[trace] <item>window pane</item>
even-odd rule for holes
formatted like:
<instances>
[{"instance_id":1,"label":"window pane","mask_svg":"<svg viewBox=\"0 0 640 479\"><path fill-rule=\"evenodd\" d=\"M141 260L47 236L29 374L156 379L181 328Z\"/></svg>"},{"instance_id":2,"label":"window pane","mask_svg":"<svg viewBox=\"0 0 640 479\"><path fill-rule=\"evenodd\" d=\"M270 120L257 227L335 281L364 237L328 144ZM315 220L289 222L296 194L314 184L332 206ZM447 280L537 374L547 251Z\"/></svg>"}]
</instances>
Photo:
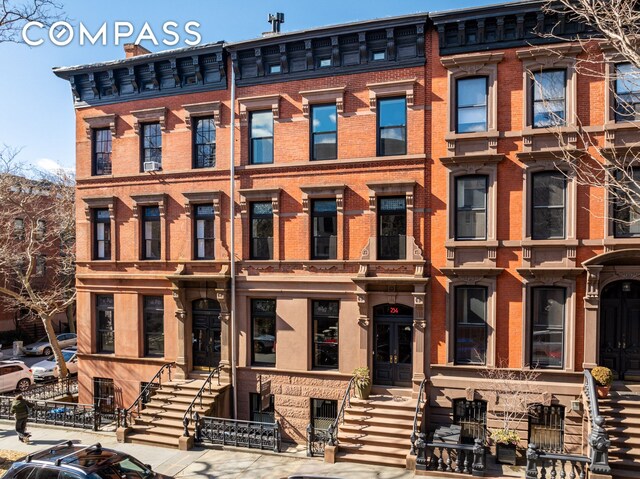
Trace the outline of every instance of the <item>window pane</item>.
<instances>
[{"instance_id":1,"label":"window pane","mask_svg":"<svg viewBox=\"0 0 640 479\"><path fill-rule=\"evenodd\" d=\"M386 127L380 129L380 156L398 155L402 155L406 153L406 127Z\"/></svg>"},{"instance_id":2,"label":"window pane","mask_svg":"<svg viewBox=\"0 0 640 479\"><path fill-rule=\"evenodd\" d=\"M379 199L378 206L378 255L379 259L385 259L394 260L406 258L406 201L405 197L387 197Z\"/></svg>"},{"instance_id":3,"label":"window pane","mask_svg":"<svg viewBox=\"0 0 640 479\"><path fill-rule=\"evenodd\" d=\"M614 204L614 229L616 237L631 237L640 236L640 211L637 206L640 205L640 168L633 168L631 172L626 172L627 177L623 177L622 171L618 173L618 179L623 190L617 192L618 196Z\"/></svg>"},{"instance_id":4,"label":"window pane","mask_svg":"<svg viewBox=\"0 0 640 479\"><path fill-rule=\"evenodd\" d=\"M314 301L312 304L313 318L313 367L338 368L339 349L338 346L338 319L339 301Z\"/></svg>"},{"instance_id":5,"label":"window pane","mask_svg":"<svg viewBox=\"0 0 640 479\"><path fill-rule=\"evenodd\" d=\"M636 121L640 120L640 71L636 67L629 63L616 65L616 121Z\"/></svg>"},{"instance_id":6,"label":"window pane","mask_svg":"<svg viewBox=\"0 0 640 479\"><path fill-rule=\"evenodd\" d=\"M565 238L565 209L566 179L562 173L553 171L532 174L532 191L531 195L532 209L532 239Z\"/></svg>"},{"instance_id":7,"label":"window pane","mask_svg":"<svg viewBox=\"0 0 640 479\"><path fill-rule=\"evenodd\" d=\"M196 127L194 135L195 167L198 168L211 167L215 166L215 156L216 150L215 146L216 136L215 126L213 118L199 118L196 122Z\"/></svg>"},{"instance_id":8,"label":"window pane","mask_svg":"<svg viewBox=\"0 0 640 479\"><path fill-rule=\"evenodd\" d=\"M337 159L337 136L335 132L333 133L313 133L313 160L320 160Z\"/></svg>"},{"instance_id":9,"label":"window pane","mask_svg":"<svg viewBox=\"0 0 640 479\"><path fill-rule=\"evenodd\" d=\"M145 355L150 356L164 356L164 305L162 296L144 297L143 306L144 331L145 337Z\"/></svg>"},{"instance_id":10,"label":"window pane","mask_svg":"<svg viewBox=\"0 0 640 479\"><path fill-rule=\"evenodd\" d=\"M251 259L268 260L273 258L273 227L272 202L260 202L258 203L251 203L251 222L250 255Z\"/></svg>"},{"instance_id":11,"label":"window pane","mask_svg":"<svg viewBox=\"0 0 640 479\"><path fill-rule=\"evenodd\" d=\"M96 309L97 331L97 350L101 353L114 353L114 299L113 295L96 295Z\"/></svg>"},{"instance_id":12,"label":"window pane","mask_svg":"<svg viewBox=\"0 0 640 479\"><path fill-rule=\"evenodd\" d=\"M565 288L551 287L532 288L532 325L531 362L532 366L563 368L564 339L564 327L566 292Z\"/></svg>"},{"instance_id":13,"label":"window pane","mask_svg":"<svg viewBox=\"0 0 640 479\"><path fill-rule=\"evenodd\" d=\"M487 117L486 107L469 107L467 108L462 108L458 110L458 124L457 131L460 133L481 132L487 130L486 116Z\"/></svg>"},{"instance_id":14,"label":"window pane","mask_svg":"<svg viewBox=\"0 0 640 479\"><path fill-rule=\"evenodd\" d=\"M565 71L542 71L534 74L533 85L533 127L546 127L565 124L565 104L566 78Z\"/></svg>"},{"instance_id":15,"label":"window pane","mask_svg":"<svg viewBox=\"0 0 640 479\"><path fill-rule=\"evenodd\" d=\"M456 178L456 239L486 239L486 220L487 184L488 180L486 176L464 176Z\"/></svg>"},{"instance_id":16,"label":"window pane","mask_svg":"<svg viewBox=\"0 0 640 479\"><path fill-rule=\"evenodd\" d=\"M94 130L93 147L93 159L94 163L93 168L95 175L108 175L112 173L111 166L112 137L112 133L110 129L100 129Z\"/></svg>"},{"instance_id":17,"label":"window pane","mask_svg":"<svg viewBox=\"0 0 640 479\"><path fill-rule=\"evenodd\" d=\"M334 132L336 131L336 122L337 118L336 107L335 105L321 105L312 107L312 129L313 133Z\"/></svg>"},{"instance_id":18,"label":"window pane","mask_svg":"<svg viewBox=\"0 0 640 479\"><path fill-rule=\"evenodd\" d=\"M457 129L458 133L485 131L487 130L487 81L486 77L463 79L457 81Z\"/></svg>"},{"instance_id":19,"label":"window pane","mask_svg":"<svg viewBox=\"0 0 640 479\"><path fill-rule=\"evenodd\" d=\"M254 363L275 364L276 358L276 327L275 300L252 300L252 329L253 351L253 359Z\"/></svg>"},{"instance_id":20,"label":"window pane","mask_svg":"<svg viewBox=\"0 0 640 479\"><path fill-rule=\"evenodd\" d=\"M251 123L251 138L256 138L273 137L273 115L271 111L263 111L261 112L252 112L250 117Z\"/></svg>"},{"instance_id":21,"label":"window pane","mask_svg":"<svg viewBox=\"0 0 640 479\"><path fill-rule=\"evenodd\" d=\"M325 430L333 423L338 414L338 406L336 400L312 399L311 404L311 424L314 429Z\"/></svg>"},{"instance_id":22,"label":"window pane","mask_svg":"<svg viewBox=\"0 0 640 479\"><path fill-rule=\"evenodd\" d=\"M378 99L379 117L379 127L400 126L406 126L406 102L405 98L393 98L389 99Z\"/></svg>"},{"instance_id":23,"label":"window pane","mask_svg":"<svg viewBox=\"0 0 640 479\"><path fill-rule=\"evenodd\" d=\"M253 164L266 164L273 163L273 138L258 138L256 139L252 139L251 162Z\"/></svg>"},{"instance_id":24,"label":"window pane","mask_svg":"<svg viewBox=\"0 0 640 479\"><path fill-rule=\"evenodd\" d=\"M406 98L383 98L378 101L378 127L379 155L383 156L392 155L401 155L406 154Z\"/></svg>"},{"instance_id":25,"label":"window pane","mask_svg":"<svg viewBox=\"0 0 640 479\"><path fill-rule=\"evenodd\" d=\"M455 359L456 363L469 364L485 364L486 358L487 327L486 322L486 311L487 289L483 287L458 287L455 289L456 301L456 350Z\"/></svg>"}]
</instances>

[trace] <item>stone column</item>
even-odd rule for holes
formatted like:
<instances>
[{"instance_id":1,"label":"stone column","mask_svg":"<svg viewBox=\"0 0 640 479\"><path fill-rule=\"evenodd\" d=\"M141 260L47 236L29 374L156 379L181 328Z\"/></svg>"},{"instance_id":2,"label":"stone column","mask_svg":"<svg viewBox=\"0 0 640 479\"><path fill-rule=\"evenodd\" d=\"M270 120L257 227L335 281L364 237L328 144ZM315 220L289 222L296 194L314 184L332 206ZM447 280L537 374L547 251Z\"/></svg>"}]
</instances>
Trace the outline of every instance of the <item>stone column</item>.
<instances>
[{"instance_id":1,"label":"stone column","mask_svg":"<svg viewBox=\"0 0 640 479\"><path fill-rule=\"evenodd\" d=\"M185 379L188 375L188 367L186 359L186 350L185 325L188 315L184 305L184 289L174 286L172 293L174 300L176 303L176 312L175 314L177 322L178 342L178 348L177 352L175 378L178 379Z\"/></svg>"},{"instance_id":2,"label":"stone column","mask_svg":"<svg viewBox=\"0 0 640 479\"><path fill-rule=\"evenodd\" d=\"M221 331L220 344L220 353L221 379L225 382L231 382L231 365L232 361L231 352L232 352L231 343L233 339L231 334L230 307L230 295L226 280L224 281L218 281L216 292L216 298L221 307L220 320Z\"/></svg>"},{"instance_id":3,"label":"stone column","mask_svg":"<svg viewBox=\"0 0 640 479\"><path fill-rule=\"evenodd\" d=\"M425 359L426 323L425 312L426 284L416 284L412 294L414 301L413 339L413 375L412 379L413 385L413 393L417 394L419 389L419 385L425 377Z\"/></svg>"},{"instance_id":4,"label":"stone column","mask_svg":"<svg viewBox=\"0 0 640 479\"><path fill-rule=\"evenodd\" d=\"M599 281L601 271L603 267L599 266L590 266L587 270L587 290L584 299L584 357L582 367L586 369L596 367L597 363L599 348L598 338L599 334L599 290L600 286Z\"/></svg>"}]
</instances>

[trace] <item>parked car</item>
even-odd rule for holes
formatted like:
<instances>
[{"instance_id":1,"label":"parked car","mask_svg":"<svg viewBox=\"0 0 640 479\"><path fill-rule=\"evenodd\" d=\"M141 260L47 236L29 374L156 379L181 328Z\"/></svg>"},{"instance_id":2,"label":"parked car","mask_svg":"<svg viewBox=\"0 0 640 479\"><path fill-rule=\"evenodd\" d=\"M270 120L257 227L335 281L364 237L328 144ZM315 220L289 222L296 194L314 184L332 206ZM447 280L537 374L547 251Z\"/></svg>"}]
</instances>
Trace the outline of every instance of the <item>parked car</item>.
<instances>
[{"instance_id":1,"label":"parked car","mask_svg":"<svg viewBox=\"0 0 640 479\"><path fill-rule=\"evenodd\" d=\"M0 362L0 391L1 393L17 391L27 391L33 382L33 375L31 370L24 362L17 360L4 360Z\"/></svg>"},{"instance_id":2,"label":"parked car","mask_svg":"<svg viewBox=\"0 0 640 479\"><path fill-rule=\"evenodd\" d=\"M29 455L22 461L15 462L3 477L7 479L36 478L95 479L171 479L170 476L155 473L150 466L142 463L130 455L111 449L103 448L99 443L89 446L74 444L70 440Z\"/></svg>"},{"instance_id":3,"label":"parked car","mask_svg":"<svg viewBox=\"0 0 640 479\"><path fill-rule=\"evenodd\" d=\"M53 350L47 336L45 336L37 341L23 347L23 352L27 355L43 355L48 356L52 354ZM77 335L73 333L64 333L57 335L58 343L61 348L65 348L77 345Z\"/></svg>"},{"instance_id":4,"label":"parked car","mask_svg":"<svg viewBox=\"0 0 640 479\"><path fill-rule=\"evenodd\" d=\"M34 379L38 381L57 378L59 377L59 369L54 356L53 354L41 361L32 365L31 369L32 369ZM78 369L77 358L77 352L75 348L69 349L61 350L69 373L71 375L77 374Z\"/></svg>"}]
</instances>

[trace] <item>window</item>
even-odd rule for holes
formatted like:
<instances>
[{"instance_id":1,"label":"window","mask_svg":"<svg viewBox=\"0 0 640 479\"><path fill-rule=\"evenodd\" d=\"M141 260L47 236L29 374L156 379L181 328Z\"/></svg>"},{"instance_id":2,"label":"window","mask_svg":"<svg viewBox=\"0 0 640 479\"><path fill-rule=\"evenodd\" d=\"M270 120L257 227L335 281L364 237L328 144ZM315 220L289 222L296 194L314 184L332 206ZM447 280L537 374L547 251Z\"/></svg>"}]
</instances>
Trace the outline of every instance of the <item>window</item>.
<instances>
[{"instance_id":1,"label":"window","mask_svg":"<svg viewBox=\"0 0 640 479\"><path fill-rule=\"evenodd\" d=\"M108 418L112 416L115 420L115 415L114 415L116 407L115 396L115 387L113 379L109 378L103 378L93 377L93 398L96 411Z\"/></svg>"},{"instance_id":2,"label":"window","mask_svg":"<svg viewBox=\"0 0 640 479\"><path fill-rule=\"evenodd\" d=\"M268 70L269 74L277 74L281 73L281 65L279 64L271 64L270 66L269 64Z\"/></svg>"},{"instance_id":3,"label":"window","mask_svg":"<svg viewBox=\"0 0 640 479\"><path fill-rule=\"evenodd\" d=\"M250 164L262 164L273 163L273 115L272 111L255 111L250 113Z\"/></svg>"},{"instance_id":4,"label":"window","mask_svg":"<svg viewBox=\"0 0 640 479\"><path fill-rule=\"evenodd\" d=\"M487 343L487 288L474 286L457 286L455 292L455 364L479 364L484 365L486 361Z\"/></svg>"},{"instance_id":5,"label":"window","mask_svg":"<svg viewBox=\"0 0 640 479\"><path fill-rule=\"evenodd\" d=\"M24 219L20 218L15 218L14 221L14 234L17 240L24 240L24 234L25 230L24 225Z\"/></svg>"},{"instance_id":6,"label":"window","mask_svg":"<svg viewBox=\"0 0 640 479\"><path fill-rule=\"evenodd\" d=\"M386 55L384 50L380 50L376 51L373 51L371 57L373 61L381 61L386 59Z\"/></svg>"},{"instance_id":7,"label":"window","mask_svg":"<svg viewBox=\"0 0 640 479\"><path fill-rule=\"evenodd\" d=\"M195 224L194 237L195 255L195 259L214 259L215 255L214 220L215 213L213 205L196 205L194 218Z\"/></svg>"},{"instance_id":8,"label":"window","mask_svg":"<svg viewBox=\"0 0 640 479\"><path fill-rule=\"evenodd\" d=\"M161 240L160 235L161 229L160 214L160 210L158 206L145 206L143 209L143 259L157 260L160 259L161 251Z\"/></svg>"},{"instance_id":9,"label":"window","mask_svg":"<svg viewBox=\"0 0 640 479\"><path fill-rule=\"evenodd\" d=\"M269 405L266 409L262 409L261 400L261 395L258 393L249 393L250 399L250 416L249 420L254 422L273 423L275 422L274 405L274 397L271 393L269 400Z\"/></svg>"},{"instance_id":10,"label":"window","mask_svg":"<svg viewBox=\"0 0 640 479\"><path fill-rule=\"evenodd\" d=\"M385 260L397 260L406 258L406 197L385 197L379 199L378 210L378 259Z\"/></svg>"},{"instance_id":11,"label":"window","mask_svg":"<svg viewBox=\"0 0 640 479\"><path fill-rule=\"evenodd\" d=\"M253 299L251 302L252 320L252 364L275 365L276 361L276 301L269 299Z\"/></svg>"},{"instance_id":12,"label":"window","mask_svg":"<svg viewBox=\"0 0 640 479\"><path fill-rule=\"evenodd\" d=\"M338 369L339 359L338 335L339 301L312 301L312 330L313 338L312 345L313 367L318 368L325 368Z\"/></svg>"},{"instance_id":13,"label":"window","mask_svg":"<svg viewBox=\"0 0 640 479\"><path fill-rule=\"evenodd\" d=\"M615 113L617 122L632 121L640 121L640 70L630 63L616 64L615 71Z\"/></svg>"},{"instance_id":14,"label":"window","mask_svg":"<svg viewBox=\"0 0 640 479\"><path fill-rule=\"evenodd\" d=\"M46 232L46 224L45 220L39 219L36 222L36 224L35 235L38 240L40 240L44 239Z\"/></svg>"},{"instance_id":15,"label":"window","mask_svg":"<svg viewBox=\"0 0 640 479\"><path fill-rule=\"evenodd\" d=\"M97 325L96 329L97 337L97 353L115 353L114 328L114 295L96 295L96 311Z\"/></svg>"},{"instance_id":16,"label":"window","mask_svg":"<svg viewBox=\"0 0 640 479\"><path fill-rule=\"evenodd\" d=\"M312 113L312 121L311 125L312 131L312 160L328 160L337 158L337 109L335 105L317 105L311 107Z\"/></svg>"},{"instance_id":17,"label":"window","mask_svg":"<svg viewBox=\"0 0 640 479\"><path fill-rule=\"evenodd\" d=\"M532 174L532 195L531 200L532 210L531 219L532 223L531 228L531 235L533 239L565 239L565 213L566 191L566 178L561 172L555 171L545 171Z\"/></svg>"},{"instance_id":18,"label":"window","mask_svg":"<svg viewBox=\"0 0 640 479\"><path fill-rule=\"evenodd\" d=\"M94 259L99 260L107 260L111 259L111 223L110 214L108 208L93 209L94 219L94 223L93 227L94 231L94 246L93 251Z\"/></svg>"},{"instance_id":19,"label":"window","mask_svg":"<svg viewBox=\"0 0 640 479\"><path fill-rule=\"evenodd\" d=\"M460 426L460 442L463 444L473 444L476 438L480 439L484 442L486 430L487 401L482 400L476 400L470 401L464 398L453 400L453 423Z\"/></svg>"},{"instance_id":20,"label":"window","mask_svg":"<svg viewBox=\"0 0 640 479\"><path fill-rule=\"evenodd\" d=\"M531 358L530 362L532 367L551 368L563 368L564 362L564 329L565 317L566 289L561 287L535 287L531 289L532 297L532 320L531 343Z\"/></svg>"},{"instance_id":21,"label":"window","mask_svg":"<svg viewBox=\"0 0 640 479\"><path fill-rule=\"evenodd\" d=\"M457 133L463 133L482 132L487 131L488 80L487 77L477 77L475 78L466 78L458 79L456 83L456 129Z\"/></svg>"},{"instance_id":22,"label":"window","mask_svg":"<svg viewBox=\"0 0 640 479\"><path fill-rule=\"evenodd\" d=\"M455 226L455 236L456 240L485 240L487 237L487 200L488 178L486 175L468 175L456 177L455 209L456 213Z\"/></svg>"},{"instance_id":23,"label":"window","mask_svg":"<svg viewBox=\"0 0 640 479\"><path fill-rule=\"evenodd\" d=\"M624 178L622 176L623 172L619 172L618 181L620 182L623 190L613 194L614 208L614 237L640 237L640 212L636 205L640 204L640 168L633 168L629 171L627 168L624 174L629 176Z\"/></svg>"},{"instance_id":24,"label":"window","mask_svg":"<svg viewBox=\"0 0 640 479\"><path fill-rule=\"evenodd\" d=\"M378 156L398 155L402 155L406 154L406 100L403 96L402 98L382 98L378 100Z\"/></svg>"},{"instance_id":25,"label":"window","mask_svg":"<svg viewBox=\"0 0 640 479\"><path fill-rule=\"evenodd\" d=\"M273 258L273 210L271 202L256 202L251 203L250 218L251 223L250 252L250 258L258 260L269 260Z\"/></svg>"},{"instance_id":26,"label":"window","mask_svg":"<svg viewBox=\"0 0 640 479\"><path fill-rule=\"evenodd\" d=\"M110 175L112 171L111 155L112 149L112 132L110 128L103 129L93 129L92 156L92 170L93 175Z\"/></svg>"},{"instance_id":27,"label":"window","mask_svg":"<svg viewBox=\"0 0 640 479\"><path fill-rule=\"evenodd\" d=\"M337 255L337 206L335 200L312 200L312 223L313 227L312 246L312 259L336 259Z\"/></svg>"},{"instance_id":28,"label":"window","mask_svg":"<svg viewBox=\"0 0 640 479\"><path fill-rule=\"evenodd\" d=\"M336 418L338 413L337 400L316 399L312 398L311 401L311 424L314 429L326 431Z\"/></svg>"},{"instance_id":29,"label":"window","mask_svg":"<svg viewBox=\"0 0 640 479\"><path fill-rule=\"evenodd\" d=\"M143 296L143 318L144 340L144 355L160 357L164 356L164 300L163 296Z\"/></svg>"},{"instance_id":30,"label":"window","mask_svg":"<svg viewBox=\"0 0 640 479\"><path fill-rule=\"evenodd\" d=\"M46 273L46 257L42 255L38 255L36 259L36 267L35 272L36 276L40 276L41 277L45 275Z\"/></svg>"},{"instance_id":31,"label":"window","mask_svg":"<svg viewBox=\"0 0 640 479\"><path fill-rule=\"evenodd\" d=\"M142 162L155 162L161 165L162 163L162 140L161 127L159 123L148 123L142 125L142 133L143 137L142 148Z\"/></svg>"},{"instance_id":32,"label":"window","mask_svg":"<svg viewBox=\"0 0 640 479\"><path fill-rule=\"evenodd\" d=\"M546 452L555 453L564 453L564 425L565 407L557 405L551 406L546 406L539 404L529 406L529 435L528 444L534 443L540 449Z\"/></svg>"},{"instance_id":33,"label":"window","mask_svg":"<svg viewBox=\"0 0 640 479\"><path fill-rule=\"evenodd\" d=\"M534 128L541 128L557 126L565 124L566 116L566 70L551 70L538 72L533 74L532 91L532 109L533 107L532 119Z\"/></svg>"},{"instance_id":34,"label":"window","mask_svg":"<svg viewBox=\"0 0 640 479\"><path fill-rule=\"evenodd\" d=\"M194 132L194 168L205 168L214 167L216 163L216 131L213 117L196 118Z\"/></svg>"},{"instance_id":35,"label":"window","mask_svg":"<svg viewBox=\"0 0 640 479\"><path fill-rule=\"evenodd\" d=\"M330 57L326 57L324 58L320 58L318 64L319 67L322 68L330 67L332 66L332 62Z\"/></svg>"}]
</instances>

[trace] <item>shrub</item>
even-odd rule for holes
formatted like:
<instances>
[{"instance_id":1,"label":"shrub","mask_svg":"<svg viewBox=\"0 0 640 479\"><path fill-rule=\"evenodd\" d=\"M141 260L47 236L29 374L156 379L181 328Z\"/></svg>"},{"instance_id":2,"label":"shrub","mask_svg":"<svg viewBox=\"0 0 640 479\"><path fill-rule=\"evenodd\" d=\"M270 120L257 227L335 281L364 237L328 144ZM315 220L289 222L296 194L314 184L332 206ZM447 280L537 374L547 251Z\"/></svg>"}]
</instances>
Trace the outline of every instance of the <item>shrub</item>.
<instances>
[{"instance_id":1,"label":"shrub","mask_svg":"<svg viewBox=\"0 0 640 479\"><path fill-rule=\"evenodd\" d=\"M368 387L371 382L369 374L369 369L366 367L359 367L354 370L353 373L355 380L354 382L356 386L361 387Z\"/></svg>"},{"instance_id":2,"label":"shrub","mask_svg":"<svg viewBox=\"0 0 640 479\"><path fill-rule=\"evenodd\" d=\"M494 442L502 444L512 444L517 445L520 439L519 435L515 431L503 429L498 429L491 432L491 438Z\"/></svg>"},{"instance_id":3,"label":"shrub","mask_svg":"<svg viewBox=\"0 0 640 479\"><path fill-rule=\"evenodd\" d=\"M611 385L613 381L613 374L611 370L607 367L597 366L592 369L591 373L595 380L598 386L607 387Z\"/></svg>"}]
</instances>

